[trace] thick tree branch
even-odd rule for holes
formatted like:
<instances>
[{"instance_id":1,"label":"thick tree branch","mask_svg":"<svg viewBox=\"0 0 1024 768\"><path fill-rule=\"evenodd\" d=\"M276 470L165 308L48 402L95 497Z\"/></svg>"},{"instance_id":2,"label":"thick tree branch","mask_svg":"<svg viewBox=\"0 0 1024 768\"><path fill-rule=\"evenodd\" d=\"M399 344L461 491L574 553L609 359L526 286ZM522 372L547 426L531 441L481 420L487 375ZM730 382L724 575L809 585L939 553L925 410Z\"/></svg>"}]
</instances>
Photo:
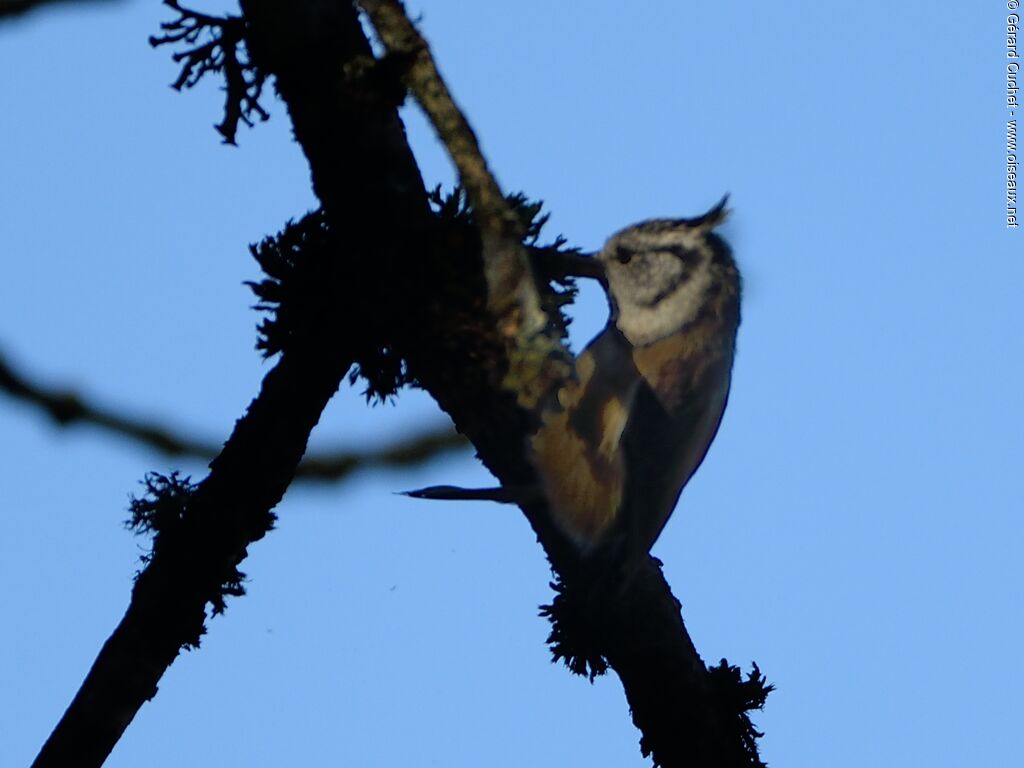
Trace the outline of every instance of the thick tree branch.
<instances>
[{"instance_id":1,"label":"thick tree branch","mask_svg":"<svg viewBox=\"0 0 1024 768\"><path fill-rule=\"evenodd\" d=\"M147 525L163 519L149 562L137 580L126 615L99 654L87 678L33 765L40 766L100 766L141 705L156 693L158 681L182 648L196 645L204 631L205 605L222 608L225 595L238 592L238 565L246 555L248 544L264 536L274 520L272 511L292 479L310 433L349 365L359 337L358 305L339 301L322 303L337 308L337 317L327 317L315 333L292 339L218 457L212 462L209 476L193 489L168 478L150 484L164 496L141 505L165 511L146 518ZM343 76L355 55L370 55L352 9L339 2L274 3L263 4L277 19L267 19L261 63L278 76L278 87L287 94L297 136L304 142L314 169L314 185L339 232L337 256L357 262L394 247L395 216L425 220L429 211L421 181L405 143L393 105L377 105ZM324 168L336 183L323 184Z\"/></svg>"},{"instance_id":2,"label":"thick tree branch","mask_svg":"<svg viewBox=\"0 0 1024 768\"><path fill-rule=\"evenodd\" d=\"M100 766L140 707L156 694L158 681L183 648L197 646L205 630L206 604L222 607L225 594L237 593L240 577L237 566L246 556L248 546L264 536L274 522L273 508L279 502L292 479L310 433L349 365L343 354L329 357L301 351L285 355L264 379L262 389L212 465L209 475L183 500L174 525L159 533L147 566L138 576L126 614L101 650L86 679L37 758L33 766Z\"/></svg>"},{"instance_id":3,"label":"thick tree branch","mask_svg":"<svg viewBox=\"0 0 1024 768\"><path fill-rule=\"evenodd\" d=\"M0 354L0 389L15 398L38 407L60 425L87 424L99 427L115 436L129 440L169 456L187 457L209 462L219 453L221 446L215 443L189 437L157 423L127 416L93 402L70 390L48 387L33 381ZM379 468L402 468L425 462L447 452L465 448L468 442L447 424L439 424L405 435L382 447L363 451L355 451L340 449L324 451L305 456L296 469L296 478L308 481L337 482L360 470Z\"/></svg>"}]
</instances>

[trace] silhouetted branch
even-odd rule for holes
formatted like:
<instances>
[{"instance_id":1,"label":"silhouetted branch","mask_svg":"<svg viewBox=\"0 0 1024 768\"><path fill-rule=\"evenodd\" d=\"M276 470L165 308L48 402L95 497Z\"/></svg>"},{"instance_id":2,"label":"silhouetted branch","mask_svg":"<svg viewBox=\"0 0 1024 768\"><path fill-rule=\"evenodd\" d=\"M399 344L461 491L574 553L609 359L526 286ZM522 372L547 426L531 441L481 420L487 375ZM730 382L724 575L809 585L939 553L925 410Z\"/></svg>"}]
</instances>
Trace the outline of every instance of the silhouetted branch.
<instances>
[{"instance_id":1,"label":"silhouetted branch","mask_svg":"<svg viewBox=\"0 0 1024 768\"><path fill-rule=\"evenodd\" d=\"M242 574L237 570L251 543L263 537L276 519L272 511L292 480L309 435L350 364L340 343L332 355L286 354L265 377L260 393L240 420L205 479L196 486L181 487L171 482L153 488L154 492L171 493L179 505L176 512L162 517L175 523L158 531L146 566L137 577L126 614L102 648L87 677L35 761L33 766L100 766L142 704L156 694L158 681L183 648L196 647L205 631L206 604L222 610L226 596L240 594Z\"/></svg>"},{"instance_id":2,"label":"silhouetted branch","mask_svg":"<svg viewBox=\"0 0 1024 768\"><path fill-rule=\"evenodd\" d=\"M92 4L98 5L100 0L0 0L0 18L17 16L31 10L46 6L55 5L59 3L65 6L71 5L72 3L81 5ZM110 3L112 0L104 0L104 3Z\"/></svg>"},{"instance_id":3,"label":"silhouetted branch","mask_svg":"<svg viewBox=\"0 0 1024 768\"><path fill-rule=\"evenodd\" d=\"M0 389L13 397L38 407L53 419L58 425L65 426L77 423L91 424L140 443L168 455L212 458L220 449L209 443L184 437L153 423L127 417L83 399L80 395L70 390L47 387L31 380L22 372L16 370L9 360L0 354Z\"/></svg>"},{"instance_id":4,"label":"silhouetted branch","mask_svg":"<svg viewBox=\"0 0 1024 768\"><path fill-rule=\"evenodd\" d=\"M438 457L444 453L468 448L469 444L465 437L454 431L449 424L442 427L427 428L417 433L405 436L382 448L348 453L340 451L310 455L304 458L297 468L296 478L308 481L335 481L344 478L358 470L381 468L397 469L417 465Z\"/></svg>"},{"instance_id":5,"label":"silhouetted branch","mask_svg":"<svg viewBox=\"0 0 1024 768\"><path fill-rule=\"evenodd\" d=\"M339 284L313 286L334 296L334 302L317 297L318 304L335 310L314 333L292 337L244 416L238 422L207 477L195 486L169 477L152 479L151 496L140 509L164 509L148 563L138 576L126 614L100 652L85 681L35 761L34 766L100 766L144 702L155 695L160 678L182 649L196 646L205 630L206 606L223 607L225 596L239 593L239 566L252 542L264 536L274 522L273 510L292 480L310 433L360 348L368 319L352 316L359 306L336 294ZM302 139L308 122L331 144L317 162L329 159L344 169L345 189L316 186L336 225L335 259L361 263L409 245L396 240L395 211L418 212L425 223L429 217L426 194L407 146L392 141L402 131L393 107L368 108L355 91L339 81L353 55L371 55L352 9L342 2L271 3L281 23L266 27L262 58L278 76L278 88L293 81L316 99L301 113L290 107L297 134ZM178 506L160 505L160 499L171 497ZM283 55L275 55L274 46L284 43ZM364 292L358 284L350 289L353 294ZM404 147L404 160L395 156Z\"/></svg>"},{"instance_id":6,"label":"silhouetted branch","mask_svg":"<svg viewBox=\"0 0 1024 768\"><path fill-rule=\"evenodd\" d=\"M116 436L131 440L169 456L182 456L208 461L218 454L220 446L214 443L187 437L155 423L126 416L85 399L74 391L46 387L29 379L0 354L0 389L13 397L36 406L46 413L59 425L90 424L99 427ZM332 450L305 456L296 470L296 477L301 480L326 482L342 480L357 471L365 469L406 467L427 461L449 451L466 448L468 442L447 424L426 427L416 433L403 436L384 447L362 451Z\"/></svg>"}]
</instances>

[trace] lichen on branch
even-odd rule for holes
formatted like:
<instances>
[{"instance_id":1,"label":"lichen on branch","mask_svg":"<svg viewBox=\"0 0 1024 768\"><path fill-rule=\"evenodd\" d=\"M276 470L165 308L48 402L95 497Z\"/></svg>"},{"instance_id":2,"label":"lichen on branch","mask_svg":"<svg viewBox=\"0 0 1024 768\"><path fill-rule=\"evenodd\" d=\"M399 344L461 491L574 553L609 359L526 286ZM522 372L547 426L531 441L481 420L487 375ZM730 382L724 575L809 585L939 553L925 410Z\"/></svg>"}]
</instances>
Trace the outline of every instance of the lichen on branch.
<instances>
[{"instance_id":1,"label":"lichen on branch","mask_svg":"<svg viewBox=\"0 0 1024 768\"><path fill-rule=\"evenodd\" d=\"M191 46L172 55L173 60L183 65L179 75L171 86L177 90L194 87L207 73L224 74L225 95L224 118L215 127L226 143L234 145L240 121L252 128L254 116L263 121L269 120L269 114L260 103L266 76L251 59L245 46L245 20L239 16L212 16L182 7L177 0L164 0L164 4L178 12L178 18L160 25L165 34L150 36L149 41L153 47L169 44L183 43Z\"/></svg>"}]
</instances>

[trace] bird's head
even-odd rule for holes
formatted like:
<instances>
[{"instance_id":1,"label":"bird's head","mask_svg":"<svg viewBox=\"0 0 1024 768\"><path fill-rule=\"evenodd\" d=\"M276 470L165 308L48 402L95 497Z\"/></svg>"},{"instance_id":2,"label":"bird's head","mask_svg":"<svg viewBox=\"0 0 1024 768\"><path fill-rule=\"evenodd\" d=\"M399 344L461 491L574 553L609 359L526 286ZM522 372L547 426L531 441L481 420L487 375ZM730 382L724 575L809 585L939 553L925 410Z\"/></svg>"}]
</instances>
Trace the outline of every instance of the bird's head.
<instances>
[{"instance_id":1,"label":"bird's head","mask_svg":"<svg viewBox=\"0 0 1024 768\"><path fill-rule=\"evenodd\" d=\"M726 197L708 212L698 218L660 219L648 220L621 230L609 238L597 257L604 268L615 322L631 344L638 346L650 344L675 332L698 317L715 295L720 292L727 273L735 271L728 247L712 230L726 219Z\"/></svg>"}]
</instances>

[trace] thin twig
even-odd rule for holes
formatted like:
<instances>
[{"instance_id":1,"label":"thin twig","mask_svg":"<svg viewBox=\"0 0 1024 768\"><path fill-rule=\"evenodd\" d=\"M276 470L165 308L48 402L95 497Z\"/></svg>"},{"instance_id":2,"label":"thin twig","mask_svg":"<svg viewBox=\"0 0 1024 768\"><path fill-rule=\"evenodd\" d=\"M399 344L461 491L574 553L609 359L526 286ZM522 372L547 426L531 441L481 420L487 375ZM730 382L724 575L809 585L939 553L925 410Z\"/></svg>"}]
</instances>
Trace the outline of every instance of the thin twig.
<instances>
[{"instance_id":1,"label":"thin twig","mask_svg":"<svg viewBox=\"0 0 1024 768\"><path fill-rule=\"evenodd\" d=\"M65 6L69 6L73 3L77 5L89 5L87 4L99 5L98 0L0 0L0 18L7 17L17 16L34 9L45 6L54 5L58 3Z\"/></svg>"},{"instance_id":2,"label":"thin twig","mask_svg":"<svg viewBox=\"0 0 1024 768\"><path fill-rule=\"evenodd\" d=\"M165 455L192 458L208 462L220 452L220 446L210 442L188 437L158 424L124 415L84 398L73 391L47 387L32 380L23 372L17 369L0 353L0 389L17 399L37 407L61 427L77 424L88 424L97 426L115 436L135 442ZM403 436L380 448L358 451L340 449L325 451L306 456L297 468L296 477L305 481L334 482L344 479L356 471L375 468L401 468L425 462L446 452L466 448L468 442L447 424L435 424Z\"/></svg>"},{"instance_id":3,"label":"thin twig","mask_svg":"<svg viewBox=\"0 0 1024 768\"><path fill-rule=\"evenodd\" d=\"M381 448L360 452L349 452L339 451L308 456L299 464L296 474L296 480L315 481L335 481L346 477L356 471L375 468L387 468L394 469L412 466L434 459L445 453L468 448L469 444L466 438L454 431L450 425L427 427L416 433L405 436Z\"/></svg>"}]
</instances>

